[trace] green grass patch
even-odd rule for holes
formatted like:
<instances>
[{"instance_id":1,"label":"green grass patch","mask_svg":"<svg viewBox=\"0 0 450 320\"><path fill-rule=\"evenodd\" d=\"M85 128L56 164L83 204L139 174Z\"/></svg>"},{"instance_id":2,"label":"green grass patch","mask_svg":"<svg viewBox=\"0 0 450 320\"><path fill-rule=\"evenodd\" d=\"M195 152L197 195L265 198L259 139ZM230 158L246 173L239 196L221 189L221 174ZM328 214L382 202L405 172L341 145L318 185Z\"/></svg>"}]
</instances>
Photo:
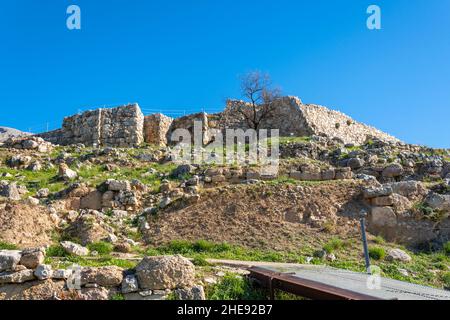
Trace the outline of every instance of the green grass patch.
<instances>
[{"instance_id":1,"label":"green grass patch","mask_svg":"<svg viewBox=\"0 0 450 320\"><path fill-rule=\"evenodd\" d=\"M332 238L328 243L324 245L323 250L328 253L331 253L339 250L343 248L345 244L344 241L338 238Z\"/></svg>"},{"instance_id":2,"label":"green grass patch","mask_svg":"<svg viewBox=\"0 0 450 320\"><path fill-rule=\"evenodd\" d=\"M0 241L0 250L16 250L19 248L16 245L12 244L2 241Z\"/></svg>"},{"instance_id":3,"label":"green grass patch","mask_svg":"<svg viewBox=\"0 0 450 320\"><path fill-rule=\"evenodd\" d=\"M384 248L380 247L370 247L369 250L369 256L373 259L379 261L377 260L382 260L385 258L386 254L386 252Z\"/></svg>"},{"instance_id":4,"label":"green grass patch","mask_svg":"<svg viewBox=\"0 0 450 320\"><path fill-rule=\"evenodd\" d=\"M450 256L450 241L449 241L445 243L443 247L444 251L446 255Z\"/></svg>"},{"instance_id":5,"label":"green grass patch","mask_svg":"<svg viewBox=\"0 0 450 320\"><path fill-rule=\"evenodd\" d=\"M224 276L219 283L211 286L207 287L205 293L208 300L266 300L265 292L261 290L253 288L251 284L248 279L234 274L229 273Z\"/></svg>"},{"instance_id":6,"label":"green grass patch","mask_svg":"<svg viewBox=\"0 0 450 320\"><path fill-rule=\"evenodd\" d=\"M103 242L98 242L90 244L87 246L88 248L91 252L96 251L98 254L103 255L108 255L112 252L114 247L111 243L105 242L101 241Z\"/></svg>"}]
</instances>

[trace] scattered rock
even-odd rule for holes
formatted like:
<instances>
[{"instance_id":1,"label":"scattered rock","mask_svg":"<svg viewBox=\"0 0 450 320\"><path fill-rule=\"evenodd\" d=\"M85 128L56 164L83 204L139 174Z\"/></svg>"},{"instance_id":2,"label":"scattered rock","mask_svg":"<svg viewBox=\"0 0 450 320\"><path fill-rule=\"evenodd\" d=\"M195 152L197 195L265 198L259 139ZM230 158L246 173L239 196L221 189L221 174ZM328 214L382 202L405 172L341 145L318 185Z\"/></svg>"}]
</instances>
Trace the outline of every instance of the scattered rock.
<instances>
[{"instance_id":1,"label":"scattered rock","mask_svg":"<svg viewBox=\"0 0 450 320\"><path fill-rule=\"evenodd\" d=\"M69 168L66 163L62 163L59 167L58 176L61 180L68 181L76 179L78 176L78 174L74 171Z\"/></svg>"},{"instance_id":2,"label":"scattered rock","mask_svg":"<svg viewBox=\"0 0 450 320\"><path fill-rule=\"evenodd\" d=\"M68 241L63 241L65 242L61 242L61 245L67 253L77 256L86 256L89 254L89 250L86 248L78 244Z\"/></svg>"},{"instance_id":3,"label":"scattered rock","mask_svg":"<svg viewBox=\"0 0 450 320\"><path fill-rule=\"evenodd\" d=\"M387 255L386 258L387 261L394 261L409 262L412 260L411 256L406 253L405 251L398 249L393 249L389 250Z\"/></svg>"},{"instance_id":4,"label":"scattered rock","mask_svg":"<svg viewBox=\"0 0 450 320\"><path fill-rule=\"evenodd\" d=\"M173 292L178 300L206 300L204 291L203 286L194 286L194 287L182 289L178 289Z\"/></svg>"},{"instance_id":5,"label":"scattered rock","mask_svg":"<svg viewBox=\"0 0 450 320\"><path fill-rule=\"evenodd\" d=\"M10 183L6 181L0 181L0 196L5 197L8 199L12 200L16 200L16 201L21 199L21 196L16 182L12 182Z\"/></svg>"}]
</instances>

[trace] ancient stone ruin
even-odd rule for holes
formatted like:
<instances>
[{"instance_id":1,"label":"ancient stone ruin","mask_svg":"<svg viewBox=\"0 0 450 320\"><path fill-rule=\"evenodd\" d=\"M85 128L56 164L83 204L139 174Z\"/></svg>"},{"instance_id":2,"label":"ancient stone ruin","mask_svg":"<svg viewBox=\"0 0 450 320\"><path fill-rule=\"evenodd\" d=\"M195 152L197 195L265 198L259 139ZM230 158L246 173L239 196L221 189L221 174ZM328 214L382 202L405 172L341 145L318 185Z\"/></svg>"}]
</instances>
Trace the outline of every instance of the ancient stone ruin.
<instances>
[{"instance_id":1,"label":"ancient stone ruin","mask_svg":"<svg viewBox=\"0 0 450 320\"><path fill-rule=\"evenodd\" d=\"M62 145L68 145L81 143L85 145L120 147L133 147L145 143L154 144L164 146L171 144L172 133L177 129L186 129L192 132L195 120L201 122L204 144L212 142L215 130L234 129L238 128L245 129L249 128L243 117L236 109L242 102L231 99L223 112L215 114L198 113L174 119L161 114L155 114L144 117L139 106L135 104L109 109L99 109L65 118L61 129L37 135L52 143ZM293 97L285 97L279 99L273 111L262 121L260 129L279 129L280 136L290 137L294 136L323 136L340 141L344 143L360 145L373 138L388 142L398 142L399 140L377 129L355 121L344 114L321 106L309 104L303 104L299 98Z\"/></svg>"},{"instance_id":2,"label":"ancient stone ruin","mask_svg":"<svg viewBox=\"0 0 450 320\"><path fill-rule=\"evenodd\" d=\"M46 140L58 145L68 145L81 143L87 145L126 147L138 146L144 142L144 116L137 104L125 106L111 109L99 109L91 111L65 118L61 129L41 134L39 136Z\"/></svg>"}]
</instances>

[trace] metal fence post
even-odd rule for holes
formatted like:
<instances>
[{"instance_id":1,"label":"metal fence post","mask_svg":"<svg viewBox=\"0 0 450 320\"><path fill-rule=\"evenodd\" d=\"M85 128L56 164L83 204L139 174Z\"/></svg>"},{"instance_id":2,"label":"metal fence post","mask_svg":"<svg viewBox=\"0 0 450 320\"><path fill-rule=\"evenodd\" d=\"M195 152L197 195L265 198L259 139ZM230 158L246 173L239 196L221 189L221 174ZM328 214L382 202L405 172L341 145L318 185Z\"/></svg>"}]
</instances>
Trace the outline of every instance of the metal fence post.
<instances>
[{"instance_id":1,"label":"metal fence post","mask_svg":"<svg viewBox=\"0 0 450 320\"><path fill-rule=\"evenodd\" d=\"M360 220L362 237L363 245L365 260L366 270L368 274L371 274L370 258L369 253L367 239L366 235L365 222L367 214L365 211L361 211L360 216Z\"/></svg>"}]
</instances>

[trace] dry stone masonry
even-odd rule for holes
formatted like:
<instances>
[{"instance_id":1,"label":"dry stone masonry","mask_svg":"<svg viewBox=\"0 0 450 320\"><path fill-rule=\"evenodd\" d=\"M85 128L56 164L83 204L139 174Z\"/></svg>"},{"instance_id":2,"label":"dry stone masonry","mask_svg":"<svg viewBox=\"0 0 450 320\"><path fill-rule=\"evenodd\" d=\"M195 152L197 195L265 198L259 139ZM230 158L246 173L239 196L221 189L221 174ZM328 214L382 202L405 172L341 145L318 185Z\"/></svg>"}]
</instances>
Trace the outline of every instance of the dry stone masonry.
<instances>
[{"instance_id":1,"label":"dry stone masonry","mask_svg":"<svg viewBox=\"0 0 450 320\"><path fill-rule=\"evenodd\" d=\"M138 146L144 142L144 117L138 105L135 104L111 109L100 109L91 111L65 118L63 124L63 128L58 130L42 134L39 136L53 143L61 145L79 144L103 146L126 147Z\"/></svg>"},{"instance_id":2,"label":"dry stone masonry","mask_svg":"<svg viewBox=\"0 0 450 320\"><path fill-rule=\"evenodd\" d=\"M194 122L198 120L201 124L203 143L206 144L212 141L216 130L222 131L229 128L249 129L242 116L236 109L243 102L234 100L230 100L222 113L209 115L205 113L199 113L173 119L162 114L155 114L144 117L138 105L134 104L110 109L100 109L79 114L65 118L61 129L37 135L54 144L65 145L77 144L118 147L131 147L140 145L144 142L164 146L171 144L171 137L173 132L178 129L186 129L192 133L194 128ZM262 121L260 129L279 129L280 136L322 136L337 140L347 144L361 145L370 139L376 139L387 142L399 142L399 140L377 129L355 121L344 114L321 106L310 104L304 104L298 97L285 97L278 100L274 109L269 116Z\"/></svg>"}]
</instances>

